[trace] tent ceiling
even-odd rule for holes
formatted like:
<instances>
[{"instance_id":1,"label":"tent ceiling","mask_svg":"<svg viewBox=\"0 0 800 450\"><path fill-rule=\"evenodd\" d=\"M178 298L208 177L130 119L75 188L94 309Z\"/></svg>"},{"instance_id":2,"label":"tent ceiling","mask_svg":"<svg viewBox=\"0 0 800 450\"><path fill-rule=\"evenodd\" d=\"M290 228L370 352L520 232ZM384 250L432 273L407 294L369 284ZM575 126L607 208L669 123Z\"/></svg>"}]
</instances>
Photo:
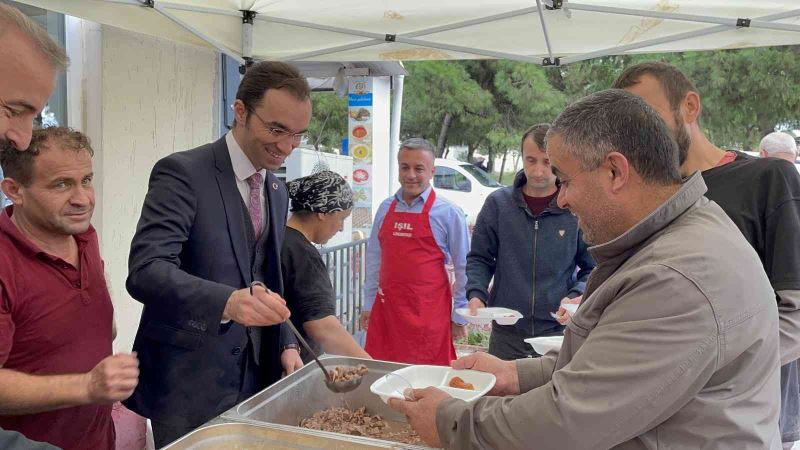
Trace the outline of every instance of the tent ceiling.
<instances>
[{"instance_id":1,"label":"tent ceiling","mask_svg":"<svg viewBox=\"0 0 800 450\"><path fill-rule=\"evenodd\" d=\"M795 0L600 0L566 1L552 9L545 4L561 0L437 0L386 0L379 2L347 0L16 0L24 3L109 25L168 39L213 47L234 57L294 61L381 61L404 60L502 58L541 63L558 59L561 64L609 54L702 50L800 44L800 8ZM243 22L243 11L253 11L252 25Z\"/></svg>"}]
</instances>

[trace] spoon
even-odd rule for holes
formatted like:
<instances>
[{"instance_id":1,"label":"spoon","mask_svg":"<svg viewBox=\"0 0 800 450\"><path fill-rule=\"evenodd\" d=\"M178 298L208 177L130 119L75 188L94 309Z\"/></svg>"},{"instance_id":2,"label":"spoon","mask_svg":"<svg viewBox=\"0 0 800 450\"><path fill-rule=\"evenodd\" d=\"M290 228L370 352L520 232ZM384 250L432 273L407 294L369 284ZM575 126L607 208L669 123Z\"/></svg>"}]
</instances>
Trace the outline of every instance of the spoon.
<instances>
[{"instance_id":1,"label":"spoon","mask_svg":"<svg viewBox=\"0 0 800 450\"><path fill-rule=\"evenodd\" d=\"M323 372L325 376L325 383L328 389L336 393L344 393L349 392L357 388L362 382L363 376L357 375L349 380L335 381L330 372L321 362L314 351L292 323L291 319L287 319L285 322L303 346L312 356L314 360ZM250 286L250 294L253 295L253 287L258 286L264 288L269 293L273 293L265 284L259 281L253 281Z\"/></svg>"}]
</instances>

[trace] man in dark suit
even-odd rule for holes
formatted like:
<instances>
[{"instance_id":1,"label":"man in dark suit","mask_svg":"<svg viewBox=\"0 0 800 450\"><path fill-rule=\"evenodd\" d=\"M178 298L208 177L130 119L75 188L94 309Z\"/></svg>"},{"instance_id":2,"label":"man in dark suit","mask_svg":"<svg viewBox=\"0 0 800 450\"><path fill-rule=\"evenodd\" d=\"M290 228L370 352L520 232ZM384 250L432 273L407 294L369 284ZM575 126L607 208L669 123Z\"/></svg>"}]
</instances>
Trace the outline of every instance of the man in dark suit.
<instances>
[{"instance_id":1,"label":"man in dark suit","mask_svg":"<svg viewBox=\"0 0 800 450\"><path fill-rule=\"evenodd\" d=\"M280 325L290 316L282 294L280 255L287 214L287 188L271 172L279 168L303 136L311 117L310 89L305 79L290 64L263 62L250 67L240 83L234 105L235 119L234 129L218 141L166 157L155 164L130 254L127 287L130 294L145 305L133 348L140 358L140 384L125 406L152 420L156 447L162 447L281 378L281 368L286 374L302 366L296 343ZM272 292L257 287L250 295L249 284L261 280Z\"/></svg>"}]
</instances>

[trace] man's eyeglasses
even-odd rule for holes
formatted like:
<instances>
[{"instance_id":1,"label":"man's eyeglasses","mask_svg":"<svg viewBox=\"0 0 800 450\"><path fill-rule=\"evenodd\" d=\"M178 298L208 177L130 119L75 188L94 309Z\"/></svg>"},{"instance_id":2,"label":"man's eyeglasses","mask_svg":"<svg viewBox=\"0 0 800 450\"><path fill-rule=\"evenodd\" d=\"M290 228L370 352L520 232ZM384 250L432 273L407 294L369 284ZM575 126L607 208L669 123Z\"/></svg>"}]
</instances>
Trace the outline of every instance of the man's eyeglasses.
<instances>
[{"instance_id":1,"label":"man's eyeglasses","mask_svg":"<svg viewBox=\"0 0 800 450\"><path fill-rule=\"evenodd\" d=\"M294 144L299 144L306 136L306 132L300 133L294 133L290 131L280 127L272 126L268 125L266 121L254 110L250 111L259 119L266 130L269 134L276 138L281 139L290 138Z\"/></svg>"}]
</instances>

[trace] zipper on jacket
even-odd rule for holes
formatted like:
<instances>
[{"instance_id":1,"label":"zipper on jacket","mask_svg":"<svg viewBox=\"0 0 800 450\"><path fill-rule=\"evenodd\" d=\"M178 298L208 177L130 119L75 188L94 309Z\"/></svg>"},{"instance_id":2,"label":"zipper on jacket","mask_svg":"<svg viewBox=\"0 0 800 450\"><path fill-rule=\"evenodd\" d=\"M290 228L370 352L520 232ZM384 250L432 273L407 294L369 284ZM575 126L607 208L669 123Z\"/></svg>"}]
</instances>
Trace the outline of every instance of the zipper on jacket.
<instances>
[{"instance_id":1,"label":"zipper on jacket","mask_svg":"<svg viewBox=\"0 0 800 450\"><path fill-rule=\"evenodd\" d=\"M536 258L537 243L538 227L538 218L534 218L534 232L533 241L532 280L532 291L531 304L532 308L531 325L531 336L535 336L535 280Z\"/></svg>"}]
</instances>

